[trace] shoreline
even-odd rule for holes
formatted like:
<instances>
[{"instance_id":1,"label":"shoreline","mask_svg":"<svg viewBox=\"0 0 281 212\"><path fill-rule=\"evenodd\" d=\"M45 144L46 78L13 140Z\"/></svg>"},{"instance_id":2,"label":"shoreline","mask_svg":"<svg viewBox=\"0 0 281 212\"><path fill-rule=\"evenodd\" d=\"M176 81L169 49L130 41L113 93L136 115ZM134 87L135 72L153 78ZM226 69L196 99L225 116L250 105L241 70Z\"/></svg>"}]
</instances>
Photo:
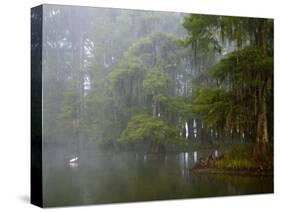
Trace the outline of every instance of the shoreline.
<instances>
[{"instance_id":1,"label":"shoreline","mask_svg":"<svg viewBox=\"0 0 281 212\"><path fill-rule=\"evenodd\" d=\"M192 171L193 173L200 174L220 174L233 175L250 176L272 176L274 175L273 170L270 170L262 171L258 169L256 170L248 170L244 169L240 170L229 169L229 170L224 169L212 168L193 168Z\"/></svg>"}]
</instances>

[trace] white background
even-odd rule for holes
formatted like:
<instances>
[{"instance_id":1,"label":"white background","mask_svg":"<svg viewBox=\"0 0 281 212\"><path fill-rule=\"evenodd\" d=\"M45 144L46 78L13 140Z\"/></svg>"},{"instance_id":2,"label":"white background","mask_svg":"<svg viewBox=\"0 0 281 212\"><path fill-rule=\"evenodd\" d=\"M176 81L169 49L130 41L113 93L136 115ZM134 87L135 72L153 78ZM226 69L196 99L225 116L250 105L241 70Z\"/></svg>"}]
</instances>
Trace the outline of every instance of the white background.
<instances>
[{"instance_id":1,"label":"white background","mask_svg":"<svg viewBox=\"0 0 281 212\"><path fill-rule=\"evenodd\" d=\"M2 0L0 10L0 30L0 106L0 211L39 211L39 208L29 204L30 172L30 54L30 7L43 3L51 3L81 5L114 7L121 8L144 9L168 11L177 11L199 13L266 17L275 18L275 194L219 198L207 198L203 199L167 201L143 203L118 204L106 205L60 208L50 209L62 211L113 211L117 212L146 211L213 211L225 211L229 212L236 211L276 211L281 202L280 175L280 138L281 130L279 130L280 110L280 65L281 58L280 51L281 30L280 32L281 10L277 0L90 0L52 0L48 1L26 0Z\"/></svg>"}]
</instances>

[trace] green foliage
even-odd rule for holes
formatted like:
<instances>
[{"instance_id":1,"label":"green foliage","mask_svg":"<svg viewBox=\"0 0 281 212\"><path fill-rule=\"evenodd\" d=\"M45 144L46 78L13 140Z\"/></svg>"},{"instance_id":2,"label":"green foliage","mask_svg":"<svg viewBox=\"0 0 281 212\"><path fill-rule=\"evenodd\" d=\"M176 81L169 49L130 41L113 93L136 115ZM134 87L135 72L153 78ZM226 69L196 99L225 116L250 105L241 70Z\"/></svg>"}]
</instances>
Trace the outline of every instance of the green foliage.
<instances>
[{"instance_id":1,"label":"green foliage","mask_svg":"<svg viewBox=\"0 0 281 212\"><path fill-rule=\"evenodd\" d=\"M230 169L237 170L247 170L256 169L257 167L256 162L255 164L254 160L244 159L225 159L221 160L215 161L214 165L216 168L223 169L232 170Z\"/></svg>"},{"instance_id":2,"label":"green foliage","mask_svg":"<svg viewBox=\"0 0 281 212\"><path fill-rule=\"evenodd\" d=\"M191 111L191 104L186 97L180 96L171 96L160 94L159 94L154 97L156 101L160 103L160 105L164 108L167 113L171 113L172 115L176 117L178 115L187 119L190 118L192 118L196 115Z\"/></svg>"},{"instance_id":3,"label":"green foliage","mask_svg":"<svg viewBox=\"0 0 281 212\"><path fill-rule=\"evenodd\" d=\"M114 90L119 86L122 81L126 81L143 80L146 74L151 71L155 74L158 73L161 78L165 81L163 72L172 71L171 68L175 69L174 64L178 62L180 58L179 55L181 55L183 50L176 44L176 40L170 36L165 34L157 33L150 36L141 39L137 41L125 52L122 60L116 69L111 72L109 76L111 88ZM149 75L149 79L154 76ZM155 71L158 70L159 72ZM149 82L145 83L148 84Z\"/></svg>"},{"instance_id":4,"label":"green foliage","mask_svg":"<svg viewBox=\"0 0 281 212\"><path fill-rule=\"evenodd\" d=\"M183 49L176 44L175 39L168 35L160 33L157 33L139 40L132 45L125 53L117 68L113 70L109 76L112 95L113 95L114 103L118 108L118 114L127 114L133 107L135 111L126 117L128 118L132 115L139 113L144 113L153 114L153 116L163 115L163 119L170 121L165 118L165 113L170 112L169 106L173 98L170 94L172 89L175 89L171 83L174 79L177 69L183 65L179 62L183 54ZM124 115L123 117L117 117L124 119Z\"/></svg>"},{"instance_id":5,"label":"green foliage","mask_svg":"<svg viewBox=\"0 0 281 212\"><path fill-rule=\"evenodd\" d=\"M255 162L254 158L253 157L253 151L254 145L250 143L246 144L245 143L237 144L231 146L227 148L224 155L225 156L224 158L220 160L214 161L214 167L221 169L232 169L237 170L254 169L258 168L258 166Z\"/></svg>"},{"instance_id":6,"label":"green foliage","mask_svg":"<svg viewBox=\"0 0 281 212\"><path fill-rule=\"evenodd\" d=\"M209 88L200 87L194 92L192 103L190 110L209 125L218 129L223 130L232 131L238 129L241 136L259 134L256 131L258 123L258 113L262 113L260 108L264 101L261 97L266 98L271 95L272 89L273 64L272 49L273 49L272 34L273 25L271 20L264 19L217 16L203 15L192 15L186 17L183 24L187 31L187 35L186 39L181 41L181 45L191 48L194 53L194 59L197 73L194 82L201 82L196 85L202 85L202 78L206 72L209 75L205 76ZM231 52L223 56L218 56L213 59L209 55L215 55L223 50L225 54L229 49L223 49L226 43L230 44L236 51ZM208 59L205 58L210 58L214 61L220 59L216 65L210 64L204 67L203 75L199 64ZM217 89L222 90L219 93Z\"/></svg>"},{"instance_id":7,"label":"green foliage","mask_svg":"<svg viewBox=\"0 0 281 212\"><path fill-rule=\"evenodd\" d=\"M249 130L253 128L256 117L255 111L253 109L258 107L257 102L259 101L256 92L264 86L266 79L272 78L273 72L273 61L272 52L269 48L266 54L263 49L253 46L249 46L241 50L232 52L230 53L210 70L211 77L219 81L222 86L232 94L228 112L225 116L227 119L227 127L234 127L239 124L244 130ZM269 80L266 84L268 92L270 95L272 86Z\"/></svg>"},{"instance_id":8,"label":"green foliage","mask_svg":"<svg viewBox=\"0 0 281 212\"><path fill-rule=\"evenodd\" d=\"M262 79L257 77L257 75L262 76L272 76L273 72L273 63L272 50L268 49L267 55L265 54L263 49L254 46L250 46L238 51L231 52L211 69L210 73L212 77L221 81L226 81L230 76L231 80L226 82L238 87L242 85L253 86L261 86Z\"/></svg>"},{"instance_id":9,"label":"green foliage","mask_svg":"<svg viewBox=\"0 0 281 212\"><path fill-rule=\"evenodd\" d=\"M225 155L226 159L247 159L251 160L253 155L252 153L254 148L254 143L237 143L239 144L231 145L226 149Z\"/></svg>"},{"instance_id":10,"label":"green foliage","mask_svg":"<svg viewBox=\"0 0 281 212\"><path fill-rule=\"evenodd\" d=\"M159 118L150 116L145 114L137 114L132 117L128 124L127 128L122 132L121 137L117 140L120 142L126 143L131 142L141 142L146 141L155 142L180 142L183 140L178 136L180 130Z\"/></svg>"},{"instance_id":11,"label":"green foliage","mask_svg":"<svg viewBox=\"0 0 281 212\"><path fill-rule=\"evenodd\" d=\"M151 71L150 69L148 73L147 73L143 82L143 86L146 93L154 96L158 94L162 94L167 92L168 84L170 80L163 70L155 68L154 67Z\"/></svg>"},{"instance_id":12,"label":"green foliage","mask_svg":"<svg viewBox=\"0 0 281 212\"><path fill-rule=\"evenodd\" d=\"M92 92L86 99L86 106L85 113L88 115L83 119L87 127L84 127L88 130L86 132L93 142L100 144L103 143L112 142L117 137L120 132L120 124L116 124L116 122L114 119L114 114L113 99L107 95L103 93L98 93Z\"/></svg>"},{"instance_id":13,"label":"green foliage","mask_svg":"<svg viewBox=\"0 0 281 212\"><path fill-rule=\"evenodd\" d=\"M232 170L254 170L258 168L258 164L254 161L253 155L254 143L241 143L239 144L234 144L227 146L224 152L224 158L217 160L212 161L212 164L211 164L214 168Z\"/></svg>"},{"instance_id":14,"label":"green foliage","mask_svg":"<svg viewBox=\"0 0 281 212\"><path fill-rule=\"evenodd\" d=\"M201 50L206 52L209 51L220 51L221 47L217 36L214 36L213 32L217 31L219 28L221 24L221 17L219 16L203 15L199 15L195 14L190 16L185 17L183 25L187 31L188 35L186 39L181 42L183 46L187 47L191 45L192 45L193 48L197 48Z\"/></svg>"},{"instance_id":15,"label":"green foliage","mask_svg":"<svg viewBox=\"0 0 281 212\"><path fill-rule=\"evenodd\" d=\"M273 53L273 21L265 19L247 18L201 15L190 15L184 18L183 26L186 30L186 38L178 42L174 37L166 32L171 32L179 37L183 35L177 31L181 27L179 14L167 15L149 12L142 14L129 11L115 12L103 12L96 10L97 17L85 26L74 26L70 29L65 25L59 37L67 39L61 43L51 39L53 29L48 32L49 45L48 56L54 63L49 62L47 75L49 80L55 81L54 85L61 85L59 93L53 92L53 88L48 91L50 99L60 99L56 107L57 111L48 122L50 126L54 117L59 119L61 131L66 134L99 143L116 142L117 138L120 143L138 142L179 142L196 130L199 139L210 136L210 128L218 134L234 132L254 137L260 104L261 86L267 91L266 102L273 108L272 97ZM244 159L231 157L229 161L230 166L237 167L241 166L250 167ZM68 52L57 58L60 52L56 50L55 46L60 46L61 51ZM86 77L91 87L83 92ZM69 60L61 67L59 62L64 59ZM75 28L76 33L73 37L69 35ZM74 67L69 71L57 71L68 70L70 65ZM65 15L69 15L72 11L68 11ZM268 117L274 118L269 112ZM92 17L90 12L86 17ZM187 127L190 132L186 133Z\"/></svg>"},{"instance_id":16,"label":"green foliage","mask_svg":"<svg viewBox=\"0 0 281 212\"><path fill-rule=\"evenodd\" d=\"M224 90L225 89L213 88L204 87L200 87L195 90L193 97L192 104L190 108L191 112L198 115L201 119L209 125L215 127L220 127L224 125L226 121L226 118L231 106L231 93Z\"/></svg>"},{"instance_id":17,"label":"green foliage","mask_svg":"<svg viewBox=\"0 0 281 212\"><path fill-rule=\"evenodd\" d=\"M226 41L231 42L235 42L235 44L239 49L249 44L256 45L261 45L260 40L261 33L260 31L264 23L268 24L266 31L269 35L268 40L272 45L272 34L273 24L272 20L266 19L255 18L237 17L225 16L203 15L194 14L189 16L185 17L183 25L187 31L188 35L186 39L181 41L181 44L185 46L196 45L199 50L204 51L212 50L220 52L222 50L223 46Z\"/></svg>"}]
</instances>

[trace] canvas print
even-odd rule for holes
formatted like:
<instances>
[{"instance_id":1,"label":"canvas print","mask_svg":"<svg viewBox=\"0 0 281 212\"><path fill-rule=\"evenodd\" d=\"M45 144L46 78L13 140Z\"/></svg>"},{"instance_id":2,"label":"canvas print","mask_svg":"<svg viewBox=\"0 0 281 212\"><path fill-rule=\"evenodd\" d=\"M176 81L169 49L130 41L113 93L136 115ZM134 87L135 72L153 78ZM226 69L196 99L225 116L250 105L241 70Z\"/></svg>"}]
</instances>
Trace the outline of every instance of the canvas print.
<instances>
[{"instance_id":1,"label":"canvas print","mask_svg":"<svg viewBox=\"0 0 281 212\"><path fill-rule=\"evenodd\" d=\"M273 19L248 17L192 14L184 13L54 5L46 4L31 9L31 83L32 115L31 168L31 202L42 207L48 207L145 201L273 193L273 152L274 148L273 135L273 57L274 53L273 36Z\"/></svg>"}]
</instances>

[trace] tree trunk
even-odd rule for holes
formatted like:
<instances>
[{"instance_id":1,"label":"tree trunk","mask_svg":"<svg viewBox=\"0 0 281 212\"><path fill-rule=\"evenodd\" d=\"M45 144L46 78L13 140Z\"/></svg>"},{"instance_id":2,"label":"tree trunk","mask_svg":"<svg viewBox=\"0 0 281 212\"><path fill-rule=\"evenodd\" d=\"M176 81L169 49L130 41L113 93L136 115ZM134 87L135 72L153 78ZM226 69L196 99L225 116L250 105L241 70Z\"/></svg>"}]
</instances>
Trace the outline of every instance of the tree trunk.
<instances>
[{"instance_id":1,"label":"tree trunk","mask_svg":"<svg viewBox=\"0 0 281 212\"><path fill-rule=\"evenodd\" d=\"M261 21L260 32L260 45L264 52L265 53L266 53L267 45L267 21L268 20L264 19Z\"/></svg>"},{"instance_id":2,"label":"tree trunk","mask_svg":"<svg viewBox=\"0 0 281 212\"><path fill-rule=\"evenodd\" d=\"M257 142L264 143L268 143L268 136L267 121L267 117L266 100L266 93L265 88L262 88L261 95L260 107L260 111L258 115L257 133Z\"/></svg>"},{"instance_id":3,"label":"tree trunk","mask_svg":"<svg viewBox=\"0 0 281 212\"><path fill-rule=\"evenodd\" d=\"M267 91L268 85L270 82L270 78L266 77L265 77L261 72L259 77L263 80L263 84L262 85L258 90L258 107L257 122L256 143L257 141L256 146L254 150L254 156L257 161L263 161L267 160L270 149L269 146L268 123L267 122ZM263 50L263 54L266 55L267 53L267 28L268 28L266 19L262 19L260 23L259 32L259 45L262 49Z\"/></svg>"},{"instance_id":4,"label":"tree trunk","mask_svg":"<svg viewBox=\"0 0 281 212\"><path fill-rule=\"evenodd\" d=\"M156 153L165 153L166 151L165 147L161 142L153 141L155 142L151 142L149 146L149 153L155 154Z\"/></svg>"},{"instance_id":5,"label":"tree trunk","mask_svg":"<svg viewBox=\"0 0 281 212\"><path fill-rule=\"evenodd\" d=\"M188 137L189 139L193 139L194 137L194 130L193 123L193 119L192 119L188 121Z\"/></svg>"},{"instance_id":6,"label":"tree trunk","mask_svg":"<svg viewBox=\"0 0 281 212\"><path fill-rule=\"evenodd\" d=\"M260 161L264 161L267 156L269 148L268 130L267 117L267 100L266 102L267 96L267 81L265 81L263 86L260 88L259 93L259 97L260 101L259 102L259 108L257 124L257 129L256 146L254 150L254 156L256 160Z\"/></svg>"},{"instance_id":7,"label":"tree trunk","mask_svg":"<svg viewBox=\"0 0 281 212\"><path fill-rule=\"evenodd\" d=\"M152 102L152 113L153 117L156 117L157 115L157 103L154 99Z\"/></svg>"}]
</instances>

